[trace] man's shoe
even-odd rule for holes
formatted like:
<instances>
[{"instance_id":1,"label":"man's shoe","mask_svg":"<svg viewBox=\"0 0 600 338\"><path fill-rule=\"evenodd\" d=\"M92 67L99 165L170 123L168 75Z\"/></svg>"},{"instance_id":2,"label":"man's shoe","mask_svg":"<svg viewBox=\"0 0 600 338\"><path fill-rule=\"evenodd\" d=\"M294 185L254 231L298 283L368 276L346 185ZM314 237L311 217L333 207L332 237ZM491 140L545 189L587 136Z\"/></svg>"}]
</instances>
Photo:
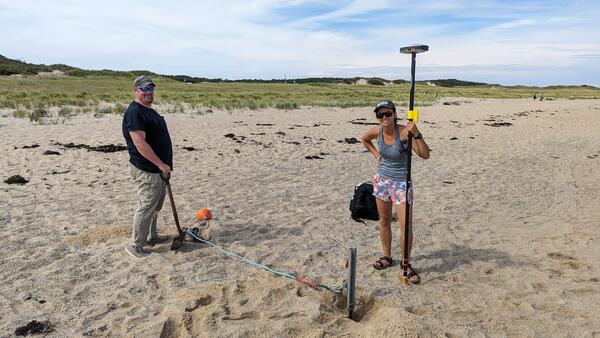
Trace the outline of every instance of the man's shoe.
<instances>
[{"instance_id":1,"label":"man's shoe","mask_svg":"<svg viewBox=\"0 0 600 338\"><path fill-rule=\"evenodd\" d=\"M166 242L169 238L169 236L165 236L157 235L157 237L149 239L146 243L146 245L150 246L154 246L154 245Z\"/></svg>"},{"instance_id":2,"label":"man's shoe","mask_svg":"<svg viewBox=\"0 0 600 338\"><path fill-rule=\"evenodd\" d=\"M149 253L142 248L140 248L130 245L128 245L125 249L126 252L135 258L141 258L145 257L149 255Z\"/></svg>"}]
</instances>

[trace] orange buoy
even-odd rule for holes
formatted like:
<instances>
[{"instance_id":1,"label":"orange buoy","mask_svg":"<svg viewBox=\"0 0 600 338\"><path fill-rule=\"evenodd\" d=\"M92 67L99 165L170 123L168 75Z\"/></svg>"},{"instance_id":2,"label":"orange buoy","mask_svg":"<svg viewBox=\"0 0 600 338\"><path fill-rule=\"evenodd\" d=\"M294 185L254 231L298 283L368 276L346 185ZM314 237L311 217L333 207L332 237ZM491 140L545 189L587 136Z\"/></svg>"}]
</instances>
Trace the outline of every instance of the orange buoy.
<instances>
[{"instance_id":1,"label":"orange buoy","mask_svg":"<svg viewBox=\"0 0 600 338\"><path fill-rule=\"evenodd\" d=\"M197 213L195 217L195 219L196 221L209 220L212 218L212 214L210 210L207 208L201 208Z\"/></svg>"}]
</instances>

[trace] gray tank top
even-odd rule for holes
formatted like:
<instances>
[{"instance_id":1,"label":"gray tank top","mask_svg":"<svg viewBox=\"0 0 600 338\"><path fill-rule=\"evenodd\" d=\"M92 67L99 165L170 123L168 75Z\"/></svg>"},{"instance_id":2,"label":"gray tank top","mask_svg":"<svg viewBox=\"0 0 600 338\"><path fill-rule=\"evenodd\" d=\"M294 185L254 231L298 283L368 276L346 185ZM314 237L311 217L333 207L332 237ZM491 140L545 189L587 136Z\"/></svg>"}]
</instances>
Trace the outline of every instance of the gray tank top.
<instances>
[{"instance_id":1,"label":"gray tank top","mask_svg":"<svg viewBox=\"0 0 600 338\"><path fill-rule=\"evenodd\" d=\"M400 136L400 129L398 125L396 125L396 136L394 144L385 144L382 132L382 128L380 126L378 133L378 140L377 142L380 154L382 158L378 168L377 173L380 177L393 180L402 181L406 180L407 174L407 157L408 145L406 142L402 142Z\"/></svg>"}]
</instances>

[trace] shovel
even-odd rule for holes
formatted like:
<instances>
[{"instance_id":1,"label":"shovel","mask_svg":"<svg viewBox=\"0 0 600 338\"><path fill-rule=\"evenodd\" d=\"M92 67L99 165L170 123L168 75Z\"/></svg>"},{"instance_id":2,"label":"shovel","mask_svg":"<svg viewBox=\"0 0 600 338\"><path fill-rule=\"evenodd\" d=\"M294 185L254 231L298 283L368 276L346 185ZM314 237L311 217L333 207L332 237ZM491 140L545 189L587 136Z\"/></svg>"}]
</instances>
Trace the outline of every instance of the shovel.
<instances>
[{"instance_id":1,"label":"shovel","mask_svg":"<svg viewBox=\"0 0 600 338\"><path fill-rule=\"evenodd\" d=\"M169 198L171 207L175 222L178 232L178 236L173 239L171 246L171 250L176 250L180 248L183 244L185 237L186 233L181 229L176 209L172 192L170 184L170 177L164 177L161 173L161 177L162 177L166 184L167 191Z\"/></svg>"}]
</instances>

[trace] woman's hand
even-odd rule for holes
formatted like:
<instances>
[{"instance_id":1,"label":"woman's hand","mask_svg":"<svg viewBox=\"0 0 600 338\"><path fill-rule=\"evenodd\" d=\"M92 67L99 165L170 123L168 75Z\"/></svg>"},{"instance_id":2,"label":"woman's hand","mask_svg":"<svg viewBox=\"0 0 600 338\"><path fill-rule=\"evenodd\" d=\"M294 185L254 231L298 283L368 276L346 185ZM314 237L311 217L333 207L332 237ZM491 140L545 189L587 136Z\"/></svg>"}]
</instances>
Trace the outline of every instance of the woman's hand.
<instances>
[{"instance_id":1,"label":"woman's hand","mask_svg":"<svg viewBox=\"0 0 600 338\"><path fill-rule=\"evenodd\" d=\"M407 130L415 136L416 136L420 133L416 125L413 121L408 121L406 125Z\"/></svg>"}]
</instances>

